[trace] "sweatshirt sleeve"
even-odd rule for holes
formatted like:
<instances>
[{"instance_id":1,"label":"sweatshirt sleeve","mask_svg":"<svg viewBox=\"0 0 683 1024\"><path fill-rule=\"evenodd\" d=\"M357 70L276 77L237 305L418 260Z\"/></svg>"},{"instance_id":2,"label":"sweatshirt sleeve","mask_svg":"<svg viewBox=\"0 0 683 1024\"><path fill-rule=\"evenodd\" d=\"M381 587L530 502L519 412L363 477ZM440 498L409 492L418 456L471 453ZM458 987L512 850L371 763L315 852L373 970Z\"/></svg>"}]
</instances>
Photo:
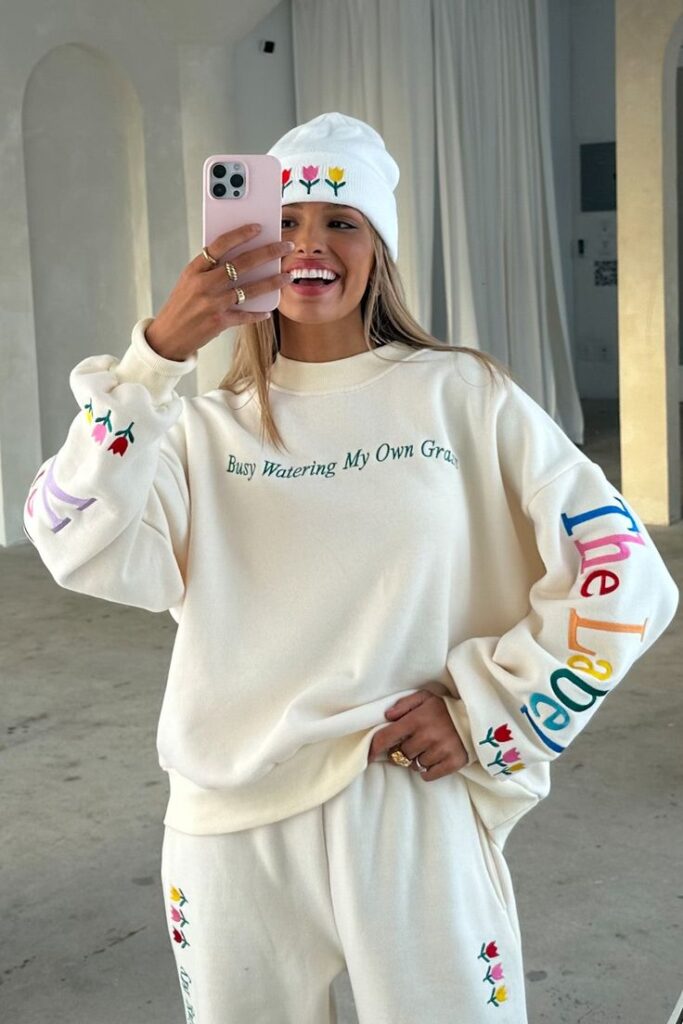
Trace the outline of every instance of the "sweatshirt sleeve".
<instances>
[{"instance_id":1,"label":"sweatshirt sleeve","mask_svg":"<svg viewBox=\"0 0 683 1024\"><path fill-rule=\"evenodd\" d=\"M73 368L68 380L79 409L59 450L41 465L30 487L23 511L24 531L56 582L64 588L117 603L140 607L152 611L164 611L180 603L184 595L184 567L189 527L190 505L181 416L184 401L173 389L182 376L196 368L197 354L181 362L160 357L148 344L144 333L153 318L144 318L133 326L130 346L121 358L106 354L87 357Z\"/></svg>"},{"instance_id":2,"label":"sweatshirt sleeve","mask_svg":"<svg viewBox=\"0 0 683 1024\"><path fill-rule=\"evenodd\" d=\"M606 478L602 470L579 451L541 407L512 382L495 415L494 442L506 486L530 521L545 573L530 588L527 614L501 636L474 636L456 644L447 654L447 666L455 694L444 699L473 766L500 780L530 778L544 778L538 766L559 756L588 722L638 657L642 656L672 621L678 602L678 589L640 519Z\"/></svg>"}]
</instances>

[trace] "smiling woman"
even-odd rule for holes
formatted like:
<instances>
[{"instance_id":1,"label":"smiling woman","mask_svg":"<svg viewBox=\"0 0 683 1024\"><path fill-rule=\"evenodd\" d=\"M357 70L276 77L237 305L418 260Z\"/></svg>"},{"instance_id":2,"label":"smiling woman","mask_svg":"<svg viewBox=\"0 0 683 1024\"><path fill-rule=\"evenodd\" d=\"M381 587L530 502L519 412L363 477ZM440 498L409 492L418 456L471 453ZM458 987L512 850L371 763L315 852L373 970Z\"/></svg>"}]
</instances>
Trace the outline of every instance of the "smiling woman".
<instances>
[{"instance_id":1,"label":"smiling woman","mask_svg":"<svg viewBox=\"0 0 683 1024\"><path fill-rule=\"evenodd\" d=\"M397 269L396 166L371 126L334 112L297 128L275 147L282 162L283 233L293 246L284 258L291 271L335 274L333 283L284 288L272 321L251 326L237 341L236 372L258 386L240 402L224 387L184 399L174 389L198 360L161 354L145 339L152 317L139 320L122 359L104 353L83 359L69 375L78 411L61 448L38 469L25 502L24 529L60 586L106 600L172 614L178 625L157 732L158 761L170 781L162 851L162 880L168 931L188 1012L202 1024L239 1020L331 1024L330 984L346 964L360 1024L386 1020L448 1022L491 1024L526 1024L525 976L514 892L501 848L515 823L549 793L549 763L562 753L673 618L678 592L643 524L594 465L533 400L482 354L439 344L406 311ZM195 308L201 321L209 291L227 300L224 267L200 254L183 272L165 321L187 347ZM263 398L270 399L288 448L285 456L263 442Z\"/></svg>"}]
</instances>

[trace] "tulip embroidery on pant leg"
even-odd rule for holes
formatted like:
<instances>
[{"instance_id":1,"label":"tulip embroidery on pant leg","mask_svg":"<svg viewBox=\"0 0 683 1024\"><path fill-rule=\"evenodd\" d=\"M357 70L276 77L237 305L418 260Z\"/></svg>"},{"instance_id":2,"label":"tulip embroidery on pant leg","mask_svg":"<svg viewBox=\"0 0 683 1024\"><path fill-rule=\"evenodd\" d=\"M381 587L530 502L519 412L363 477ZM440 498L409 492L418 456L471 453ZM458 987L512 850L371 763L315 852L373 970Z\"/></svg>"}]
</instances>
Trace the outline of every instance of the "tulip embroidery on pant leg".
<instances>
[{"instance_id":1,"label":"tulip embroidery on pant leg","mask_svg":"<svg viewBox=\"0 0 683 1024\"><path fill-rule=\"evenodd\" d=\"M169 892L172 903L170 910L171 921L182 927L172 927L172 934L174 942L178 943L181 949L191 946L182 930L190 923L182 909L185 904L190 902L180 887L171 886ZM184 965L179 964L178 969L179 979L183 993L186 1024L198 1024L195 1010L191 1000L191 991L192 979Z\"/></svg>"},{"instance_id":2,"label":"tulip embroidery on pant leg","mask_svg":"<svg viewBox=\"0 0 683 1024\"><path fill-rule=\"evenodd\" d=\"M503 965L500 961L492 965L492 961L498 959L500 955L495 940L483 943L477 958L483 960L487 965L487 972L482 980L490 982L493 987L487 1003L497 1007L508 999L507 986L498 984L504 977Z\"/></svg>"}]
</instances>

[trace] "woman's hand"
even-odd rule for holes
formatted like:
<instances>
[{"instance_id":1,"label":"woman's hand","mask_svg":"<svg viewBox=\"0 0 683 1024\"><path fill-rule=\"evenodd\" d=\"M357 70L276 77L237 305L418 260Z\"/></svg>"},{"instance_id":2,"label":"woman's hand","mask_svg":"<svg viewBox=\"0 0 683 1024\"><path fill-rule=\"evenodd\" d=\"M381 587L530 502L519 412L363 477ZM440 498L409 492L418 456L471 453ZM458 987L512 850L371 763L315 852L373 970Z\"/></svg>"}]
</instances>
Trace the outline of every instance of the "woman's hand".
<instances>
[{"instance_id":1,"label":"woman's hand","mask_svg":"<svg viewBox=\"0 0 683 1024\"><path fill-rule=\"evenodd\" d=\"M268 319L267 313L241 311L241 306L236 304L236 287L240 286L240 275L261 264L291 252L293 243L277 242L246 251L230 260L230 251L258 234L259 226L247 225L220 235L207 249L218 262L215 266L209 263L201 252L183 269L167 301L145 332L146 339L151 348L163 357L179 361L185 360L228 327ZM291 283L290 273L271 276L246 285L244 289L247 298L253 298L263 293L282 288ZM234 264L239 278L233 284L226 272L224 263L228 260Z\"/></svg>"},{"instance_id":2,"label":"woman's hand","mask_svg":"<svg viewBox=\"0 0 683 1024\"><path fill-rule=\"evenodd\" d=\"M468 763L468 754L454 725L445 703L440 697L428 690L421 690L400 699L384 713L393 723L375 733L369 750L368 763L376 759L385 752L399 747L406 757L413 759L418 755L422 765L430 769L420 773L424 781L433 781L457 771ZM420 772L414 761L410 769Z\"/></svg>"}]
</instances>

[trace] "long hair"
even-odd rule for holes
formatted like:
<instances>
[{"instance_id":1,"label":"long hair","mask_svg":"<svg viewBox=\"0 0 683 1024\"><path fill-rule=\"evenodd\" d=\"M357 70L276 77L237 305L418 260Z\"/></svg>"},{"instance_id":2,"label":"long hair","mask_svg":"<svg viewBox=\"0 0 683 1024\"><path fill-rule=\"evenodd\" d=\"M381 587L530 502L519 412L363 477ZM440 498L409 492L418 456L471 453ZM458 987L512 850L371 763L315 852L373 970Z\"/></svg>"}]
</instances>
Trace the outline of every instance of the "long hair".
<instances>
[{"instance_id":1,"label":"long hair","mask_svg":"<svg viewBox=\"0 0 683 1024\"><path fill-rule=\"evenodd\" d=\"M446 345L421 328L407 309L404 290L397 267L387 251L384 241L365 217L372 234L375 263L360 305L367 348L381 358L378 347L393 341L400 341L412 347L468 353L483 364L493 380L498 373L503 381L511 376L508 368L493 357L470 347ZM240 325L237 331L231 367L219 384L219 388L239 394L254 387L260 407L261 425L261 444L265 436L274 447L288 451L274 420L269 400L270 370L280 348L279 312L276 308L269 320Z\"/></svg>"}]
</instances>

